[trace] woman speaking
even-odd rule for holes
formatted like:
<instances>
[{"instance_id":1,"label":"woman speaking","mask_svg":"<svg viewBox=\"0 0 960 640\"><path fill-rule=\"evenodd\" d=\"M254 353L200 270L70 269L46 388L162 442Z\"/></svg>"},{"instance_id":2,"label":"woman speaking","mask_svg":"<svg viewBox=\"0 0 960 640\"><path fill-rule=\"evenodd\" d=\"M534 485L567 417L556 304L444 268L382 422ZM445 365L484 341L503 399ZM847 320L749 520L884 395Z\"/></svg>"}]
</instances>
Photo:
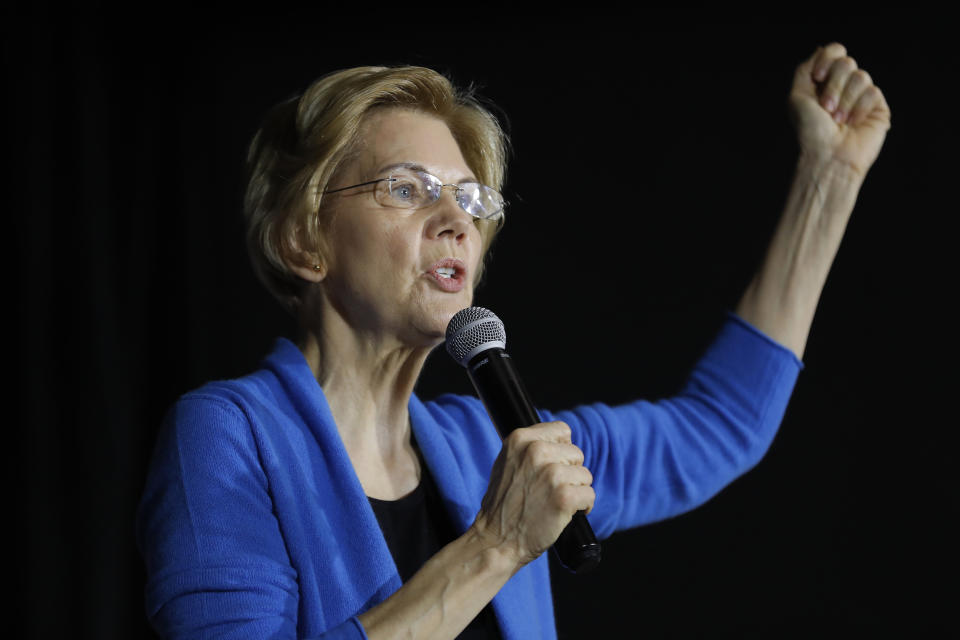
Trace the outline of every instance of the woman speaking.
<instances>
[{"instance_id":1,"label":"woman speaking","mask_svg":"<svg viewBox=\"0 0 960 640\"><path fill-rule=\"evenodd\" d=\"M595 404L560 412L539 411L543 421L500 438L478 398L448 395L424 402L412 392L423 366L457 312L470 306L488 248L504 220L505 137L492 115L434 71L416 67L362 67L331 73L271 111L250 146L245 206L250 254L260 280L298 320L297 342L280 339L257 371L240 379L211 383L185 395L172 408L161 431L138 516L137 536L147 566L146 610L157 633L170 638L556 638L546 555L575 512L584 510L598 537L680 514L705 502L761 458L774 438L794 385L816 305L864 177L880 151L891 117L883 95L839 43L823 46L796 68L789 101L801 152L785 207L762 266L678 395L655 403Z\"/></svg>"}]
</instances>

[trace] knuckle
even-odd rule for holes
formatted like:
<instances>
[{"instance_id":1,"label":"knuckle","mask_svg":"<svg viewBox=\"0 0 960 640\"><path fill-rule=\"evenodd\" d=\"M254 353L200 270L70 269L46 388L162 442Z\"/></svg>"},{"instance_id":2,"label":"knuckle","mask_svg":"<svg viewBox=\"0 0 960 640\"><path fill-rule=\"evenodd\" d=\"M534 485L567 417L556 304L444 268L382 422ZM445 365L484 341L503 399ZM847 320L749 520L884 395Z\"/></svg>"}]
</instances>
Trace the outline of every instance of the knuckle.
<instances>
[{"instance_id":1,"label":"knuckle","mask_svg":"<svg viewBox=\"0 0 960 640\"><path fill-rule=\"evenodd\" d=\"M520 446L528 439L528 435L524 429L517 429L512 432L504 439L504 443L512 448L516 448Z\"/></svg>"},{"instance_id":2,"label":"knuckle","mask_svg":"<svg viewBox=\"0 0 960 640\"><path fill-rule=\"evenodd\" d=\"M842 56L846 54L846 50L845 46L838 42L835 41L823 47L827 50L834 54Z\"/></svg>"},{"instance_id":3,"label":"knuckle","mask_svg":"<svg viewBox=\"0 0 960 640\"><path fill-rule=\"evenodd\" d=\"M554 493L554 505L558 508L565 511L573 509L576 504L576 488L565 484L565 486L559 487Z\"/></svg>"},{"instance_id":4,"label":"knuckle","mask_svg":"<svg viewBox=\"0 0 960 640\"><path fill-rule=\"evenodd\" d=\"M580 448L575 445L569 445L574 448L573 454L573 458L574 464L578 465L582 465L585 459L584 452Z\"/></svg>"},{"instance_id":5,"label":"knuckle","mask_svg":"<svg viewBox=\"0 0 960 640\"><path fill-rule=\"evenodd\" d=\"M546 469L546 477L550 485L554 487L560 487L565 484L565 472L564 465L557 463L551 463Z\"/></svg>"},{"instance_id":6,"label":"knuckle","mask_svg":"<svg viewBox=\"0 0 960 640\"><path fill-rule=\"evenodd\" d=\"M554 423L556 431L560 437L569 440L572 434L572 432L568 424L562 421L555 421Z\"/></svg>"},{"instance_id":7,"label":"knuckle","mask_svg":"<svg viewBox=\"0 0 960 640\"><path fill-rule=\"evenodd\" d=\"M525 452L525 457L531 462L537 466L546 460L548 456L548 443L540 440L537 440L530 443Z\"/></svg>"},{"instance_id":8,"label":"knuckle","mask_svg":"<svg viewBox=\"0 0 960 640\"><path fill-rule=\"evenodd\" d=\"M862 69L856 69L851 75L852 78L857 80L860 84L872 84L872 79L869 73Z\"/></svg>"},{"instance_id":9,"label":"knuckle","mask_svg":"<svg viewBox=\"0 0 960 640\"><path fill-rule=\"evenodd\" d=\"M591 486L593 482L594 478L591 471L585 467L581 467L584 473L585 473L586 485Z\"/></svg>"}]
</instances>

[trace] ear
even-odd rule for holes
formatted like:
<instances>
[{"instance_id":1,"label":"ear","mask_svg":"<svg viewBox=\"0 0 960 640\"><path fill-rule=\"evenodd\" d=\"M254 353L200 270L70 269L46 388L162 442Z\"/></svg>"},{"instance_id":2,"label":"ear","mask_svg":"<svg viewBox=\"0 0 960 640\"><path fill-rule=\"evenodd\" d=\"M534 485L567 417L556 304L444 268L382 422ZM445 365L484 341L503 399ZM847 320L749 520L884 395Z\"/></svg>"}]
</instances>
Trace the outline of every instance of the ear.
<instances>
[{"instance_id":1,"label":"ear","mask_svg":"<svg viewBox=\"0 0 960 640\"><path fill-rule=\"evenodd\" d=\"M322 282L326 275L326 268L321 259L317 256L313 256L303 255L300 259L296 260L286 259L287 266L294 273L306 281L316 284Z\"/></svg>"},{"instance_id":2,"label":"ear","mask_svg":"<svg viewBox=\"0 0 960 640\"><path fill-rule=\"evenodd\" d=\"M285 239L283 257L285 263L292 272L304 280L311 283L319 283L323 281L327 273L326 263L318 250L307 248L309 242L301 229L291 229Z\"/></svg>"}]
</instances>

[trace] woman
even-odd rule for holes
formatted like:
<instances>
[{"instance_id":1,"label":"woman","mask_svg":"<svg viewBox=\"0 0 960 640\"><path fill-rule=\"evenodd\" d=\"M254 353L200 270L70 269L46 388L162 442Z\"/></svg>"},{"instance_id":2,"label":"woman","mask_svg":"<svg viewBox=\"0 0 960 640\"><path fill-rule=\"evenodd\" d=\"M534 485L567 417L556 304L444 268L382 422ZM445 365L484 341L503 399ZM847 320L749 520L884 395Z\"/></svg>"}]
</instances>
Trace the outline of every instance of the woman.
<instances>
[{"instance_id":1,"label":"woman","mask_svg":"<svg viewBox=\"0 0 960 640\"><path fill-rule=\"evenodd\" d=\"M422 366L457 311L470 305L485 253L503 218L504 138L492 117L468 97L458 96L440 75L421 68L359 68L332 74L272 112L251 146L246 210L253 263L266 286L299 319L299 342L280 340L259 371L239 380L210 384L181 398L164 424L138 517L138 539L147 561L147 612L160 635L174 637L455 637L466 629L474 637L555 637L547 562L543 554L577 510L587 510L598 537L675 515L701 504L759 460L773 439L796 379L814 310L864 176L879 152L891 117L882 94L837 43L819 49L797 68L790 100L801 148L796 177L766 259L738 306L678 396L655 404L638 402L614 408L599 404L556 414L541 412L546 422L513 432L502 444L477 399L447 395L424 404L412 392Z\"/></svg>"}]
</instances>

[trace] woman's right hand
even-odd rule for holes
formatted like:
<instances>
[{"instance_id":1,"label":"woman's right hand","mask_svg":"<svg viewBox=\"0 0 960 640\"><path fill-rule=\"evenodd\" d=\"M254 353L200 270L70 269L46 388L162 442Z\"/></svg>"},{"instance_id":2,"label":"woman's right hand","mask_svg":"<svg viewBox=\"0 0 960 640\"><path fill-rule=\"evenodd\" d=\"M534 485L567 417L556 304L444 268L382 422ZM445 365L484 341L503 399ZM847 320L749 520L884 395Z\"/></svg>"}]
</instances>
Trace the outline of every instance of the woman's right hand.
<instances>
[{"instance_id":1,"label":"woman's right hand","mask_svg":"<svg viewBox=\"0 0 960 640\"><path fill-rule=\"evenodd\" d=\"M589 512L595 501L591 472L583 466L583 452L571 442L571 430L567 424L557 421L514 430L504 441L501 451L493 467L489 485L473 527L477 534L515 559L518 569L535 559L555 542L576 511L582 510Z\"/></svg>"},{"instance_id":2,"label":"woman's right hand","mask_svg":"<svg viewBox=\"0 0 960 640\"><path fill-rule=\"evenodd\" d=\"M583 465L583 452L572 444L570 427L562 422L549 422L515 430L505 440L492 470L490 482L477 517L468 531L445 546L424 564L412 578L386 600L359 615L358 619L370 639L391 638L452 638L459 634L519 569L538 557L555 542L576 511L592 509L595 497L591 474Z\"/></svg>"}]
</instances>

